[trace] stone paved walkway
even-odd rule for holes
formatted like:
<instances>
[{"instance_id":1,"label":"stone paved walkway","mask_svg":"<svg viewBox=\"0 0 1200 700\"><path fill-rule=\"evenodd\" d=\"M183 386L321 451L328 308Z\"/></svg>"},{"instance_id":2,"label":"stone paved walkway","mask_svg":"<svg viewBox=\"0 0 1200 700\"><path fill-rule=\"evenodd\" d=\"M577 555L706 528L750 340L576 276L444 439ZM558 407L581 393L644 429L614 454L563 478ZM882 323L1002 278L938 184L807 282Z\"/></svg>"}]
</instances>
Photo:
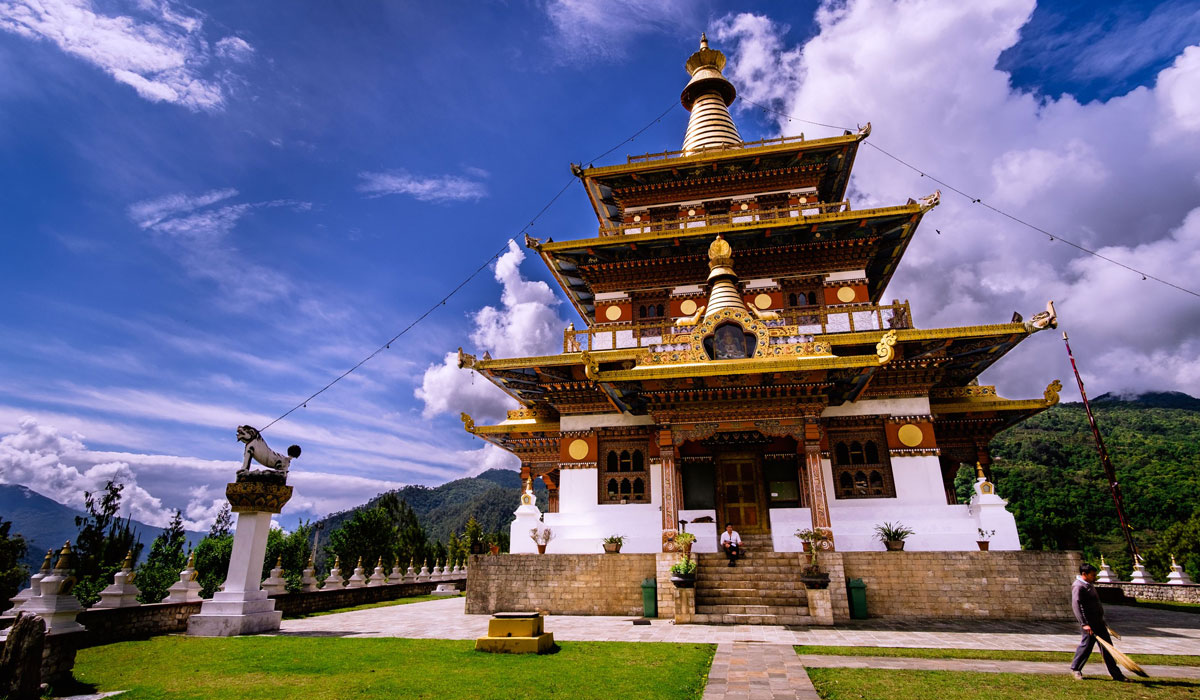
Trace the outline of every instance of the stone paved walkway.
<instances>
[{"instance_id":1,"label":"stone paved walkway","mask_svg":"<svg viewBox=\"0 0 1200 700\"><path fill-rule=\"evenodd\" d=\"M634 626L627 617L571 616L546 616L546 629L563 641L602 641L783 644L1034 650L1039 651L1073 651L1079 639L1072 623L988 621L985 626L976 622L894 622L871 620L853 622L831 628L811 627L675 625L670 620L654 620L651 625ZM306 636L384 637L472 639L486 634L488 615L466 615L464 598L440 600L284 621L280 634ZM1110 624L1123 635L1121 649L1133 655L1151 653L1200 655L1200 615L1112 605L1107 610Z\"/></svg>"},{"instance_id":2,"label":"stone paved walkway","mask_svg":"<svg viewBox=\"0 0 1200 700\"><path fill-rule=\"evenodd\" d=\"M1068 662L1041 662L982 660L836 656L801 654L796 656L806 668L860 668L910 670L933 670L1062 675L1068 675ZM1153 678L1170 678L1200 680L1200 667L1143 665L1143 669ZM1097 654L1083 669L1086 677L1110 678L1103 663Z\"/></svg>"},{"instance_id":3,"label":"stone paved walkway","mask_svg":"<svg viewBox=\"0 0 1200 700\"><path fill-rule=\"evenodd\" d=\"M734 642L718 644L703 699L708 700L818 700L819 696L808 677L804 667L791 645Z\"/></svg>"}]
</instances>

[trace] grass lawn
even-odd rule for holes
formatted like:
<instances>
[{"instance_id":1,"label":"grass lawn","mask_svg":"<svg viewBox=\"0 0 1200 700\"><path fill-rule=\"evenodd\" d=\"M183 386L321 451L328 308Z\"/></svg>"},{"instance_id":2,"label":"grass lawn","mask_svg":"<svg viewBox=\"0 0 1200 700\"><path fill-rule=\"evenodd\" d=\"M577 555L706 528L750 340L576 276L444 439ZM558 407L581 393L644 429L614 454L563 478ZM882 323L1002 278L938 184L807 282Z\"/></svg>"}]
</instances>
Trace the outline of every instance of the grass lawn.
<instances>
[{"instance_id":1,"label":"grass lawn","mask_svg":"<svg viewBox=\"0 0 1200 700\"><path fill-rule=\"evenodd\" d=\"M364 604L356 606L304 614L287 616L285 619L302 619L310 617L319 616L377 608L386 607L457 597L461 597L461 594L457 596L442 596L426 595L409 597L386 601Z\"/></svg>"},{"instance_id":2,"label":"grass lawn","mask_svg":"<svg viewBox=\"0 0 1200 700\"><path fill-rule=\"evenodd\" d=\"M1007 660L1039 662L1062 662L1067 665L1073 658L1073 652L1061 652L998 650L874 647L830 646L809 646L802 645L794 647L798 654L850 656L901 657L910 658ZM1200 656L1137 654L1132 656L1138 663L1148 665L1200 666ZM1099 652L1094 652L1094 661L1101 664Z\"/></svg>"},{"instance_id":3,"label":"grass lawn","mask_svg":"<svg viewBox=\"0 0 1200 700\"><path fill-rule=\"evenodd\" d=\"M896 700L975 700L982 697L991 700L1100 700L1120 699L1157 700L1177 700L1200 697L1200 682L1176 679L1148 680L1139 679L1130 683L1119 683L1098 679L1075 680L1065 673L1061 676L971 672L913 671L869 669L813 669L808 673L820 697L827 700L857 700L865 698Z\"/></svg>"},{"instance_id":4,"label":"grass lawn","mask_svg":"<svg viewBox=\"0 0 1200 700\"><path fill-rule=\"evenodd\" d=\"M127 642L80 650L74 672L80 682L95 685L98 691L129 690L121 700L184 699L339 700L354 697L423 698L445 700L474 698L695 699L702 695L716 645L596 642L565 642L557 653L540 656L487 654L473 651L474 641L287 637L192 638L168 635L141 642Z\"/></svg>"}]
</instances>

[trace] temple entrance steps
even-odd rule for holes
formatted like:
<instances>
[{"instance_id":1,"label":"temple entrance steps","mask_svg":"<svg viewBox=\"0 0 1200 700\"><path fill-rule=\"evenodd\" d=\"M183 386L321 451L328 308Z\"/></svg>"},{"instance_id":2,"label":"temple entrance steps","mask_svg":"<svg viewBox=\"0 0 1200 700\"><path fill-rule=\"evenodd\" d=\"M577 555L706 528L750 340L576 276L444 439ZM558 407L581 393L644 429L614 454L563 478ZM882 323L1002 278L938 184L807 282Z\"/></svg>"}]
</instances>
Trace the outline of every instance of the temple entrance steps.
<instances>
[{"instance_id":1,"label":"temple entrance steps","mask_svg":"<svg viewBox=\"0 0 1200 700\"><path fill-rule=\"evenodd\" d=\"M696 622L723 624L799 625L813 624L807 605L807 592L800 580L800 563L797 553L778 553L753 546L744 538L748 551L735 567L729 567L724 554L701 553L696 555L698 566L696 581Z\"/></svg>"}]
</instances>

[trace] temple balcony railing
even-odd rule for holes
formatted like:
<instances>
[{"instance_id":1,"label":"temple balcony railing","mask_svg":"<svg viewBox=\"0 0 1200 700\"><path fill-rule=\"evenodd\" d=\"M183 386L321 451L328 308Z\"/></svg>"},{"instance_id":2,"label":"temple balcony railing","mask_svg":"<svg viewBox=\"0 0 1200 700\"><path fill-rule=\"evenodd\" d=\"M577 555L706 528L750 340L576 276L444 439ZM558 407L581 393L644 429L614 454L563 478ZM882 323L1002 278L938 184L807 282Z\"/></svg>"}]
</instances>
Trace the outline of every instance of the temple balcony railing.
<instances>
[{"instance_id":1,"label":"temple balcony railing","mask_svg":"<svg viewBox=\"0 0 1200 700\"><path fill-rule=\"evenodd\" d=\"M745 142L735 145L722 145L698 148L687 151L681 150L676 150L627 156L627 163L640 163L671 159L730 150L739 150L761 146L776 145L788 143L802 142L806 141L804 134L793 136L785 136L749 142Z\"/></svg>"},{"instance_id":2,"label":"temple balcony railing","mask_svg":"<svg viewBox=\"0 0 1200 700\"><path fill-rule=\"evenodd\" d=\"M784 223L794 220L801 220L807 217L849 211L851 206L848 201L828 203L798 203L780 207L758 209L734 210L727 213L715 214L702 213L699 209L695 215L686 215L675 218L652 221L634 221L617 225L601 226L598 233L602 237L606 237L688 229L701 227L722 226L734 227L738 225L755 226L765 223Z\"/></svg>"},{"instance_id":3,"label":"temple balcony railing","mask_svg":"<svg viewBox=\"0 0 1200 700\"><path fill-rule=\"evenodd\" d=\"M912 328L911 314L908 302L895 302L885 305L862 304L828 307L801 307L780 312L781 319L766 322L770 330L770 343L775 344L808 342L821 335L880 330ZM692 327L678 325L678 319L665 318L635 322L613 323L589 329L575 329L569 326L564 332L563 353L572 352L636 348L643 347L657 351L684 349L690 341Z\"/></svg>"}]
</instances>

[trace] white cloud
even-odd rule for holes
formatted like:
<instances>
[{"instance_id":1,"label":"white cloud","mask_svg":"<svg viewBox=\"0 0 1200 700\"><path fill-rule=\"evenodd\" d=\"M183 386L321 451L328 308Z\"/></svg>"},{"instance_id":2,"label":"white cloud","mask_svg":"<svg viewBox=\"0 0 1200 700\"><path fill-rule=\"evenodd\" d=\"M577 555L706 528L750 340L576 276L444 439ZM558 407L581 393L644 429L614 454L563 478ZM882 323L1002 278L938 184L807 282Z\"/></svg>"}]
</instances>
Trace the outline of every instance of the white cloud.
<instances>
[{"instance_id":1,"label":"white cloud","mask_svg":"<svg viewBox=\"0 0 1200 700\"><path fill-rule=\"evenodd\" d=\"M1016 42L1033 9L1033 0L1004 0L933 4L916 0L851 0L823 4L816 15L818 34L801 46L785 46L782 26L765 17L743 14L722 18L716 36L730 56L729 74L744 98L770 105L796 118L850 126L871 121L875 129L869 140L958 188L1051 231L1158 276L1194 286L1188 272L1197 268L1200 166L1200 47L1187 48L1154 84L1110 99L1082 104L1071 95L1045 101L1012 89L1008 74L996 68L998 55ZM942 205L926 216L884 298L909 298L919 328L1004 322L1015 309L1028 316L1053 298L1093 393L1174 389L1200 395L1200 307L1196 298L1152 282L1035 233L943 188ZM1038 395L1049 379L1070 377L1061 342L1049 332L1029 339L983 376L1013 395ZM892 205L933 191L938 185L865 146L859 152L850 195L856 207ZM776 122L781 133L821 136L831 132L781 116ZM740 115L755 107L739 98Z\"/></svg>"},{"instance_id":2,"label":"white cloud","mask_svg":"<svg viewBox=\"0 0 1200 700\"><path fill-rule=\"evenodd\" d=\"M204 16L190 7L177 7L171 2L140 2L137 7L129 7L127 14L104 14L90 0L0 0L0 29L29 38L50 41L61 50L103 70L119 82L130 86L144 99L181 105L194 111L221 109L225 101L227 85L212 64L214 55L202 33ZM235 37L228 37L217 43L217 58L244 61L253 51L249 44Z\"/></svg>"},{"instance_id":3,"label":"white cloud","mask_svg":"<svg viewBox=\"0 0 1200 700\"><path fill-rule=\"evenodd\" d=\"M363 172L359 174L361 181L357 190L373 197L392 195L408 195L420 201L439 203L480 200L488 195L487 187L480 180L456 175L417 176L402 170L383 172ZM478 172L471 172L476 178L480 178Z\"/></svg>"},{"instance_id":4,"label":"white cloud","mask_svg":"<svg viewBox=\"0 0 1200 700\"><path fill-rule=\"evenodd\" d=\"M520 470L520 461L517 456L492 444L488 443L478 450L464 451L462 455L463 464L471 465L463 476L473 477L491 469L497 469Z\"/></svg>"},{"instance_id":5,"label":"white cloud","mask_svg":"<svg viewBox=\"0 0 1200 700\"><path fill-rule=\"evenodd\" d=\"M284 207L297 211L309 211L312 203L289 200L274 200L246 203L227 203L239 193L231 188L213 190L197 196L179 193L134 203L127 210L129 216L141 229L151 232L167 252L177 258L191 275L216 282L229 299L244 304L262 303L288 296L294 292L294 286L289 278L279 270L248 260L242 261L233 269L228 262L239 256L239 252L228 240L228 235L244 217L256 210Z\"/></svg>"},{"instance_id":6,"label":"white cloud","mask_svg":"<svg viewBox=\"0 0 1200 700\"><path fill-rule=\"evenodd\" d=\"M230 36L217 41L215 45L215 50L217 55L237 62L247 62L252 59L255 49L247 41L235 36Z\"/></svg>"},{"instance_id":7,"label":"white cloud","mask_svg":"<svg viewBox=\"0 0 1200 700\"><path fill-rule=\"evenodd\" d=\"M591 56L608 59L618 58L624 55L629 44L651 34L665 32L677 33L681 25L690 25L699 5L687 0L607 0L601 3L590 0L550 0L545 3L545 11L555 32L546 39L552 47L563 56L574 58Z\"/></svg>"},{"instance_id":8,"label":"white cloud","mask_svg":"<svg viewBox=\"0 0 1200 700\"><path fill-rule=\"evenodd\" d=\"M566 322L557 314L556 307L561 303L546 282L525 279L521 274L520 265L525 258L525 252L510 240L508 251L497 260L494 271L495 279L502 284L501 307L485 306L474 315L475 328L470 338L476 347L470 351L482 355L485 351L494 357L513 357L527 355L543 355L561 352L562 332ZM477 419L502 418L505 410L516 406L516 402L473 371L458 368L456 353L448 353L441 364L431 365L425 372L421 385L414 394L425 403L424 416L429 417L442 413L467 412Z\"/></svg>"}]
</instances>

